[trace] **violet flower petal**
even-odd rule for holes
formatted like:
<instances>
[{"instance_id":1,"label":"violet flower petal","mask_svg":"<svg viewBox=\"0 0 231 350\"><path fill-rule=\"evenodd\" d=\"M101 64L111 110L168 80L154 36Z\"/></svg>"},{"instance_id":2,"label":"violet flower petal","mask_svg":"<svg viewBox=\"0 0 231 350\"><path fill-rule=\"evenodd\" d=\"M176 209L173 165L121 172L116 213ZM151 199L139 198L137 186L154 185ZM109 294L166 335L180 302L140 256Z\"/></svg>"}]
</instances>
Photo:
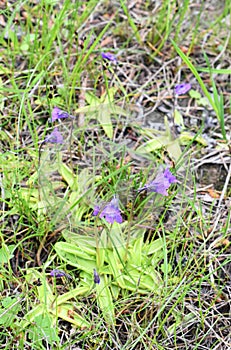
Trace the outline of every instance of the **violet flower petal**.
<instances>
[{"instance_id":1,"label":"violet flower petal","mask_svg":"<svg viewBox=\"0 0 231 350\"><path fill-rule=\"evenodd\" d=\"M117 60L115 56L109 52L102 52L101 55L103 59L108 60L112 62L117 63Z\"/></svg>"},{"instance_id":2,"label":"violet flower petal","mask_svg":"<svg viewBox=\"0 0 231 350\"><path fill-rule=\"evenodd\" d=\"M59 144L63 144L63 137L61 133L59 131L57 127L56 126L49 136L48 134L44 140L44 142L47 142Z\"/></svg>"},{"instance_id":3,"label":"violet flower petal","mask_svg":"<svg viewBox=\"0 0 231 350\"><path fill-rule=\"evenodd\" d=\"M62 110L57 107L54 107L52 111L52 115L51 120L53 122L59 119L64 119L70 117L70 115L66 112Z\"/></svg>"},{"instance_id":4,"label":"violet flower petal","mask_svg":"<svg viewBox=\"0 0 231 350\"><path fill-rule=\"evenodd\" d=\"M64 271L56 269L55 269L51 271L50 274L51 277L58 277L56 278L65 277L63 276L70 278L71 280L71 276L70 275L65 273Z\"/></svg>"},{"instance_id":5,"label":"violet flower petal","mask_svg":"<svg viewBox=\"0 0 231 350\"><path fill-rule=\"evenodd\" d=\"M177 181L176 177L170 172L169 168L166 168L164 172L164 177L168 180L170 184L172 183L176 183Z\"/></svg>"},{"instance_id":6,"label":"violet flower petal","mask_svg":"<svg viewBox=\"0 0 231 350\"><path fill-rule=\"evenodd\" d=\"M94 283L96 284L100 284L100 279L99 275L96 270L95 268L93 273L94 275Z\"/></svg>"},{"instance_id":7,"label":"violet flower petal","mask_svg":"<svg viewBox=\"0 0 231 350\"><path fill-rule=\"evenodd\" d=\"M121 223L122 223L122 218L119 207L118 203L118 199L115 197L107 204L103 206L95 206L93 213L94 216L99 215L100 218L104 218L108 223L113 224L114 222Z\"/></svg>"},{"instance_id":8,"label":"violet flower petal","mask_svg":"<svg viewBox=\"0 0 231 350\"><path fill-rule=\"evenodd\" d=\"M93 214L91 215L96 216L99 214L100 210L100 206L96 205L94 208Z\"/></svg>"},{"instance_id":9,"label":"violet flower petal","mask_svg":"<svg viewBox=\"0 0 231 350\"><path fill-rule=\"evenodd\" d=\"M148 184L146 184L141 188L137 190L140 192L146 190L150 192L154 192L164 195L162 196L167 196L168 194L167 190L170 186L172 182L173 183L177 182L176 178L175 177L170 171L167 167L165 170L165 171L158 174L155 179Z\"/></svg>"},{"instance_id":10,"label":"violet flower petal","mask_svg":"<svg viewBox=\"0 0 231 350\"><path fill-rule=\"evenodd\" d=\"M186 94L191 88L191 84L189 83L181 83L183 84L179 84L175 86L175 94L178 95Z\"/></svg>"}]
</instances>

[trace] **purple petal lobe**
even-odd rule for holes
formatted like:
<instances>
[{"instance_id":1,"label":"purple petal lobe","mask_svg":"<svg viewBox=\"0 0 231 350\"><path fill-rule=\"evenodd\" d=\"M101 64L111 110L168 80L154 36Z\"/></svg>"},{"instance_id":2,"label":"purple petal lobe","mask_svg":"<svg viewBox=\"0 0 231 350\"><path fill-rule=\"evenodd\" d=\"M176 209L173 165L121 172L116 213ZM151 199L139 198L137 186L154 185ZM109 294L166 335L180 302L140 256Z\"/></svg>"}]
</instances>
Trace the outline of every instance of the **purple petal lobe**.
<instances>
[{"instance_id":1,"label":"purple petal lobe","mask_svg":"<svg viewBox=\"0 0 231 350\"><path fill-rule=\"evenodd\" d=\"M146 190L150 192L154 192L164 195L162 196L167 196L168 194L168 192L167 191L171 184L177 182L176 178L175 177L170 171L167 167L165 170L165 171L158 174L157 175L155 179L148 184L147 184L143 187L137 190L140 192L144 190Z\"/></svg>"},{"instance_id":2,"label":"purple petal lobe","mask_svg":"<svg viewBox=\"0 0 231 350\"><path fill-rule=\"evenodd\" d=\"M59 144L63 144L63 137L61 133L59 131L57 127L51 132L51 134L47 136L46 137L44 141L47 142Z\"/></svg>"},{"instance_id":3,"label":"purple petal lobe","mask_svg":"<svg viewBox=\"0 0 231 350\"><path fill-rule=\"evenodd\" d=\"M100 210L100 206L97 205L94 207L93 216L97 216L99 214Z\"/></svg>"},{"instance_id":4,"label":"purple petal lobe","mask_svg":"<svg viewBox=\"0 0 231 350\"><path fill-rule=\"evenodd\" d=\"M102 52L101 55L103 59L108 60L112 62L117 63L117 60L115 56L109 52Z\"/></svg>"},{"instance_id":5,"label":"purple petal lobe","mask_svg":"<svg viewBox=\"0 0 231 350\"><path fill-rule=\"evenodd\" d=\"M64 271L56 269L55 269L51 271L50 274L51 277L55 277L59 278L64 276L70 278L72 277L70 275L65 273Z\"/></svg>"},{"instance_id":6,"label":"purple petal lobe","mask_svg":"<svg viewBox=\"0 0 231 350\"><path fill-rule=\"evenodd\" d=\"M99 284L100 284L100 279L99 275L96 270L95 268L94 270L94 283Z\"/></svg>"},{"instance_id":7,"label":"purple petal lobe","mask_svg":"<svg viewBox=\"0 0 231 350\"><path fill-rule=\"evenodd\" d=\"M175 94L177 95L181 95L187 93L191 88L191 84L189 83L181 83L183 84L179 84L175 86Z\"/></svg>"},{"instance_id":8,"label":"purple petal lobe","mask_svg":"<svg viewBox=\"0 0 231 350\"><path fill-rule=\"evenodd\" d=\"M67 117L71 116L66 112L62 110L57 107L54 107L52 111L52 116L51 121L53 122L59 119L69 118Z\"/></svg>"},{"instance_id":9,"label":"purple petal lobe","mask_svg":"<svg viewBox=\"0 0 231 350\"><path fill-rule=\"evenodd\" d=\"M104 218L108 223L113 224L114 222L121 223L122 223L122 218L119 207L118 202L118 200L115 196L109 203L103 206L95 206L93 214L94 216L99 214L100 219L101 218Z\"/></svg>"},{"instance_id":10,"label":"purple petal lobe","mask_svg":"<svg viewBox=\"0 0 231 350\"><path fill-rule=\"evenodd\" d=\"M172 183L176 183L177 181L176 177L170 172L169 168L166 168L164 172L164 177L168 180L170 184Z\"/></svg>"}]
</instances>

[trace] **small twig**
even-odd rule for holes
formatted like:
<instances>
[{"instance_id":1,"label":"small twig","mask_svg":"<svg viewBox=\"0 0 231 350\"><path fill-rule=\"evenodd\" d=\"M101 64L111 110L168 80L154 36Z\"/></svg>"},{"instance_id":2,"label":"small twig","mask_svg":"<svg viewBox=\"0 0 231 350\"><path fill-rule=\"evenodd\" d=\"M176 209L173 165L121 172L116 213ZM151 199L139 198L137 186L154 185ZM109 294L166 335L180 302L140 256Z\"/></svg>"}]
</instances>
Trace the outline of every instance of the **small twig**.
<instances>
[{"instance_id":1,"label":"small twig","mask_svg":"<svg viewBox=\"0 0 231 350\"><path fill-rule=\"evenodd\" d=\"M80 109L84 107L85 107L85 91L87 86L88 78L86 75L84 79L84 77L82 77L82 89L79 96L79 107ZM80 111L78 121L78 125L79 127L83 127L85 123L85 115L82 111L81 113Z\"/></svg>"},{"instance_id":2,"label":"small twig","mask_svg":"<svg viewBox=\"0 0 231 350\"><path fill-rule=\"evenodd\" d=\"M2 208L2 209L3 214L5 211L5 192L3 184L3 175L2 177L0 173L0 184L1 192ZM3 221L4 219L4 215L3 216Z\"/></svg>"},{"instance_id":3,"label":"small twig","mask_svg":"<svg viewBox=\"0 0 231 350\"><path fill-rule=\"evenodd\" d=\"M222 191L218 204L218 210L220 206L222 201L223 201L225 194L227 190L228 185L231 177L231 162L230 164L227 176L225 182L224 186L223 187Z\"/></svg>"}]
</instances>

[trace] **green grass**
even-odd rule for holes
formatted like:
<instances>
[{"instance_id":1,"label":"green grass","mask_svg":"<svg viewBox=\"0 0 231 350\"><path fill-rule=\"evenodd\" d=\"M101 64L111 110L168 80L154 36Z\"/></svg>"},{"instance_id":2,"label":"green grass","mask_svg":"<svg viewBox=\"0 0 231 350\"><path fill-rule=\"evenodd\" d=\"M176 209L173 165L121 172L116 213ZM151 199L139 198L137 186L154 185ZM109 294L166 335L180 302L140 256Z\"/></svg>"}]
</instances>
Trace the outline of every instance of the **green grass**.
<instances>
[{"instance_id":1,"label":"green grass","mask_svg":"<svg viewBox=\"0 0 231 350\"><path fill-rule=\"evenodd\" d=\"M214 14L206 3L196 16L193 1L185 1L178 8L178 2L166 0L158 6L149 0L131 7L129 2L90 1L86 2L65 0L60 2L44 0L35 4L17 1L1 9L3 28L0 34L1 51L0 74L0 215L1 219L0 240L0 349L138 349L193 349L216 348L229 349L230 251L230 211L228 207L231 192L230 186L220 179L218 188L215 182L213 194L204 185L196 169L196 163L213 147L226 160L229 145L230 111L227 75L231 70L227 63L230 52L227 43L228 27L225 23L230 15L228 0ZM153 180L158 172L169 166L179 182L170 187L168 196L136 191ZM92 215L95 205L103 205L117 195L123 218L122 224L110 224L98 216ZM190 94L173 100L174 85L185 81L192 81L193 89ZM51 123L51 113L55 105L76 117ZM65 140L62 145L43 142L57 125ZM102 61L101 52L111 52L117 57L118 65ZM218 120L206 133L204 112ZM64 270L70 277L52 278L49 273L54 269ZM94 284L93 269L100 275L100 284ZM228 179L230 170L226 164L222 170ZM158 110L168 105L170 113ZM205 45L203 34L208 33L209 37ZM177 132L172 120L180 125Z\"/></svg>"}]
</instances>

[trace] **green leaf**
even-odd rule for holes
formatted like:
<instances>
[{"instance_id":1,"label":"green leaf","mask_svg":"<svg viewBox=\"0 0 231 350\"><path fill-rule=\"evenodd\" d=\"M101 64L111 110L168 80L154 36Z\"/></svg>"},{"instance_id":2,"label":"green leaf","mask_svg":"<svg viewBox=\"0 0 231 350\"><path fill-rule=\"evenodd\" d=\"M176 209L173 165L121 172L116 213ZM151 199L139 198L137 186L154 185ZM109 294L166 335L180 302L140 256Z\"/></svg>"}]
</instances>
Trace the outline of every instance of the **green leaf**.
<instances>
[{"instance_id":1,"label":"green leaf","mask_svg":"<svg viewBox=\"0 0 231 350\"><path fill-rule=\"evenodd\" d=\"M56 311L55 307L51 312L54 316L57 316L62 319L82 329L91 327L91 323L88 322L85 318L80 315L80 312L75 311L75 307L74 307L73 303L64 303L66 304L61 304L57 309Z\"/></svg>"},{"instance_id":2,"label":"green leaf","mask_svg":"<svg viewBox=\"0 0 231 350\"><path fill-rule=\"evenodd\" d=\"M57 242L55 245L55 249L59 257L69 264L87 272L92 273L94 268L96 267L96 258L92 256L85 251L79 247L76 247L68 243L62 242Z\"/></svg>"},{"instance_id":3,"label":"green leaf","mask_svg":"<svg viewBox=\"0 0 231 350\"><path fill-rule=\"evenodd\" d=\"M2 243L2 248L0 248L0 264L6 264L8 263L10 259L14 257L13 253L15 248L16 248L16 245L10 244L12 245L7 245L4 243Z\"/></svg>"},{"instance_id":4,"label":"green leaf","mask_svg":"<svg viewBox=\"0 0 231 350\"><path fill-rule=\"evenodd\" d=\"M58 306L64 303L65 303L71 299L76 298L76 297L81 295L85 295L89 292L89 288L85 286L78 286L78 287L73 289L68 292L58 296L55 301L55 304Z\"/></svg>"},{"instance_id":5,"label":"green leaf","mask_svg":"<svg viewBox=\"0 0 231 350\"><path fill-rule=\"evenodd\" d=\"M191 141L193 140L199 143L204 146L207 146L208 145L206 140L201 136L199 136L199 135L195 137L195 135L194 135L189 132L183 131L185 132L182 132L179 138L181 143L181 144L186 145Z\"/></svg>"},{"instance_id":6,"label":"green leaf","mask_svg":"<svg viewBox=\"0 0 231 350\"><path fill-rule=\"evenodd\" d=\"M1 300L1 303L2 307L0 307L0 325L4 325L6 327L12 327L19 311L22 309L20 299L18 298L9 297L5 297L5 298Z\"/></svg>"},{"instance_id":7,"label":"green leaf","mask_svg":"<svg viewBox=\"0 0 231 350\"><path fill-rule=\"evenodd\" d=\"M96 104L100 104L100 99L92 93L87 91L86 90L85 97L87 102L90 106Z\"/></svg>"},{"instance_id":8,"label":"green leaf","mask_svg":"<svg viewBox=\"0 0 231 350\"><path fill-rule=\"evenodd\" d=\"M106 322L110 324L114 324L115 322L114 306L111 293L109 288L108 285L108 280L107 278L104 274L101 278L100 282L101 283L96 285L96 291L97 301L102 312L104 318Z\"/></svg>"},{"instance_id":9,"label":"green leaf","mask_svg":"<svg viewBox=\"0 0 231 350\"><path fill-rule=\"evenodd\" d=\"M170 142L166 145L166 148L168 152L170 157L176 162L178 161L182 154L182 153L179 143L179 139L175 139L174 141Z\"/></svg>"},{"instance_id":10,"label":"green leaf","mask_svg":"<svg viewBox=\"0 0 231 350\"><path fill-rule=\"evenodd\" d=\"M59 342L60 340L55 329L53 325L53 318L47 313L43 313L39 315L34 317L33 327L32 325L28 333L28 337L32 340L34 345L39 343L42 347L42 340L46 340L50 345L54 342Z\"/></svg>"},{"instance_id":11,"label":"green leaf","mask_svg":"<svg viewBox=\"0 0 231 350\"><path fill-rule=\"evenodd\" d=\"M189 92L190 97L191 97L195 99L201 99L202 96L201 95L198 91L191 89Z\"/></svg>"},{"instance_id":12,"label":"green leaf","mask_svg":"<svg viewBox=\"0 0 231 350\"><path fill-rule=\"evenodd\" d=\"M197 71L205 72L210 73L221 74L225 74L230 75L231 73L231 69L224 69L210 68L206 68L196 67Z\"/></svg>"},{"instance_id":13,"label":"green leaf","mask_svg":"<svg viewBox=\"0 0 231 350\"><path fill-rule=\"evenodd\" d=\"M108 263L110 267L111 272L113 275L115 282L122 288L126 288L126 285L124 281L122 271L121 271L123 267L117 256L115 251L114 250L112 251L108 250L107 253L106 258Z\"/></svg>"},{"instance_id":14,"label":"green leaf","mask_svg":"<svg viewBox=\"0 0 231 350\"><path fill-rule=\"evenodd\" d=\"M21 328L25 328L29 326L30 324L34 322L35 317L36 317L44 313L44 306L43 304L39 304L31 309L18 324Z\"/></svg>"},{"instance_id":15,"label":"green leaf","mask_svg":"<svg viewBox=\"0 0 231 350\"><path fill-rule=\"evenodd\" d=\"M113 284L113 285L110 286L110 288L113 299L117 300L118 299L120 294L120 290L119 286Z\"/></svg>"},{"instance_id":16,"label":"green leaf","mask_svg":"<svg viewBox=\"0 0 231 350\"><path fill-rule=\"evenodd\" d=\"M112 87L103 94L100 99L93 95L89 93L86 94L86 99L90 106L81 107L74 112L79 113L86 113L92 118L94 117L99 122L108 138L112 139L113 135L113 128L111 119L111 115L120 115L127 116L127 112L120 107L114 104L114 96L117 90L117 88Z\"/></svg>"},{"instance_id":17,"label":"green leaf","mask_svg":"<svg viewBox=\"0 0 231 350\"><path fill-rule=\"evenodd\" d=\"M96 253L95 249L88 249L86 253L86 249L79 246L76 244L74 247L73 245L66 242L58 242L55 244L55 248L57 251L61 251L69 253L74 255L83 259L92 260L96 254Z\"/></svg>"},{"instance_id":18,"label":"green leaf","mask_svg":"<svg viewBox=\"0 0 231 350\"><path fill-rule=\"evenodd\" d=\"M9 68L5 67L1 64L0 65L0 75L4 75L11 74L11 70Z\"/></svg>"},{"instance_id":19,"label":"green leaf","mask_svg":"<svg viewBox=\"0 0 231 350\"><path fill-rule=\"evenodd\" d=\"M69 187L70 187L72 191L76 191L78 188L77 179L76 175L74 175L72 170L65 164L62 162L60 162L59 165L58 169L60 174L67 183Z\"/></svg>"},{"instance_id":20,"label":"green leaf","mask_svg":"<svg viewBox=\"0 0 231 350\"><path fill-rule=\"evenodd\" d=\"M125 240L122 229L121 224L114 222L113 224L108 231L109 232L108 235L109 240L108 245L109 248L113 248L117 247L117 248L121 247L125 247Z\"/></svg>"},{"instance_id":21,"label":"green leaf","mask_svg":"<svg viewBox=\"0 0 231 350\"><path fill-rule=\"evenodd\" d=\"M84 232L81 234L75 233L67 230L63 230L62 233L63 236L65 240L69 243L76 245L77 245L88 254L93 255L95 254L96 242L96 241L95 237L91 237L88 233L89 232L87 231L84 236ZM93 233L91 232L90 232L89 233Z\"/></svg>"},{"instance_id":22,"label":"green leaf","mask_svg":"<svg viewBox=\"0 0 231 350\"><path fill-rule=\"evenodd\" d=\"M169 142L169 139L166 137L168 136L163 136L153 139L150 140L146 142L139 147L137 148L137 152L140 153L149 153L160 149L164 146Z\"/></svg>"},{"instance_id":23,"label":"green leaf","mask_svg":"<svg viewBox=\"0 0 231 350\"><path fill-rule=\"evenodd\" d=\"M113 135L113 129L110 114L110 109L106 108L100 108L98 112L98 118L97 118L101 125L104 130L104 131L108 138L112 139Z\"/></svg>"},{"instance_id":24,"label":"green leaf","mask_svg":"<svg viewBox=\"0 0 231 350\"><path fill-rule=\"evenodd\" d=\"M131 264L135 264L135 266L139 266L141 265L142 257L143 239L143 237L140 237L134 241L134 246L133 244L132 252L129 259L128 263Z\"/></svg>"},{"instance_id":25,"label":"green leaf","mask_svg":"<svg viewBox=\"0 0 231 350\"><path fill-rule=\"evenodd\" d=\"M159 238L157 239L146 246L145 245L144 254L147 255L145 254L150 255L155 254L157 252L161 250L162 252L163 247L163 243L164 243L162 238Z\"/></svg>"},{"instance_id":26,"label":"green leaf","mask_svg":"<svg viewBox=\"0 0 231 350\"><path fill-rule=\"evenodd\" d=\"M208 107L207 106L209 105L208 101L206 97L204 97L200 99L197 101L198 106Z\"/></svg>"},{"instance_id":27,"label":"green leaf","mask_svg":"<svg viewBox=\"0 0 231 350\"><path fill-rule=\"evenodd\" d=\"M183 118L181 113L176 109L174 112L174 123L182 127L183 130L185 128Z\"/></svg>"}]
</instances>

